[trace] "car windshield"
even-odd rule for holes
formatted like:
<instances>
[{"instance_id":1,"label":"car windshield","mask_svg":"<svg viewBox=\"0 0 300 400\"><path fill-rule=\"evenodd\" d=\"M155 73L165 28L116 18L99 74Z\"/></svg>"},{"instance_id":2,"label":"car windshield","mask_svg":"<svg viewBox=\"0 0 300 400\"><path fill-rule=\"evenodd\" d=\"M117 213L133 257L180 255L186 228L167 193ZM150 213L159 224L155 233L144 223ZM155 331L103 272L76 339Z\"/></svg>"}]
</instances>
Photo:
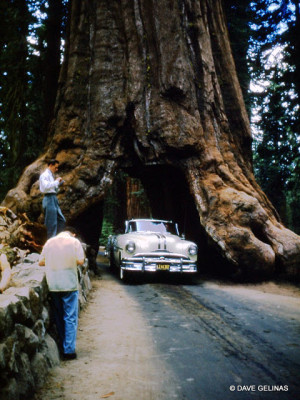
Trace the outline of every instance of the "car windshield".
<instances>
[{"instance_id":1,"label":"car windshield","mask_svg":"<svg viewBox=\"0 0 300 400\"><path fill-rule=\"evenodd\" d=\"M178 234L176 225L172 222L158 221L153 221L141 220L139 221L132 221L129 223L128 230L129 232L138 231L144 232L146 231L150 232L163 233L169 233L177 235Z\"/></svg>"}]
</instances>

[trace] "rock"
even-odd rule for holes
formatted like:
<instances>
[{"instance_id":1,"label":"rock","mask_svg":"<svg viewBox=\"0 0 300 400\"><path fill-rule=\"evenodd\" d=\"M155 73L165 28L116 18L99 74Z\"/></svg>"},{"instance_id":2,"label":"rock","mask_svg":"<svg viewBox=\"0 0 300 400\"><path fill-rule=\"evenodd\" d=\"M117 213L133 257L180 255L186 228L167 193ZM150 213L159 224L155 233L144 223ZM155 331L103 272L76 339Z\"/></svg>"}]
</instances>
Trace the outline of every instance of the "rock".
<instances>
[{"instance_id":1,"label":"rock","mask_svg":"<svg viewBox=\"0 0 300 400\"><path fill-rule=\"evenodd\" d=\"M46 328L44 323L43 320L39 319L40 320L37 320L33 327L33 331L39 338L40 339L44 337L46 333Z\"/></svg>"},{"instance_id":2,"label":"rock","mask_svg":"<svg viewBox=\"0 0 300 400\"><path fill-rule=\"evenodd\" d=\"M18 371L16 379L18 383L18 389L19 395L21 399L26 398L30 398L33 394L35 389L35 385L33 375L32 373L30 361L27 353L22 352L17 355L16 360L17 358Z\"/></svg>"},{"instance_id":3,"label":"rock","mask_svg":"<svg viewBox=\"0 0 300 400\"><path fill-rule=\"evenodd\" d=\"M50 368L59 363L59 354L57 344L51 335L54 330L50 320L50 312L48 298L48 290L45 277L45 269L38 267L35 261L37 256L33 254L27 258L32 262L20 263L13 267L13 274L12 285L0 295L0 399L26 400L31 398L36 388L43 384ZM81 271L81 307L86 303L88 294L91 287L86 264L86 269Z\"/></svg>"},{"instance_id":4,"label":"rock","mask_svg":"<svg viewBox=\"0 0 300 400\"><path fill-rule=\"evenodd\" d=\"M33 376L36 388L38 388L42 386L45 381L45 378L49 370L49 366L46 359L43 354L39 352L40 353L36 353L32 360L31 365L33 373Z\"/></svg>"},{"instance_id":5,"label":"rock","mask_svg":"<svg viewBox=\"0 0 300 400\"><path fill-rule=\"evenodd\" d=\"M42 247L46 240L47 236L45 226L36 222L30 221L26 214L27 213L16 214L6 207L0 207L0 243L4 244L7 248L7 254L11 265L16 261L22 259L26 253L31 252L41 251ZM14 250L14 255L9 254Z\"/></svg>"},{"instance_id":6,"label":"rock","mask_svg":"<svg viewBox=\"0 0 300 400\"><path fill-rule=\"evenodd\" d=\"M0 340L7 335L9 335L13 328L13 320L10 311L8 307L10 303L10 298L9 300L6 296L4 299L4 294L0 295Z\"/></svg>"},{"instance_id":7,"label":"rock","mask_svg":"<svg viewBox=\"0 0 300 400\"><path fill-rule=\"evenodd\" d=\"M23 262L24 263L29 263L33 264L34 263L38 263L40 255L39 253L32 253L28 254L28 255L24 257Z\"/></svg>"},{"instance_id":8,"label":"rock","mask_svg":"<svg viewBox=\"0 0 300 400\"><path fill-rule=\"evenodd\" d=\"M40 343L39 338L32 330L25 326L20 324L16 324L15 327L17 335L17 339L19 343L19 347L21 351L27 350L26 351L26 352L31 358L38 348Z\"/></svg>"},{"instance_id":9,"label":"rock","mask_svg":"<svg viewBox=\"0 0 300 400\"><path fill-rule=\"evenodd\" d=\"M19 394L19 386L15 378L11 378L7 383L0 391L0 400L21 400Z\"/></svg>"},{"instance_id":10,"label":"rock","mask_svg":"<svg viewBox=\"0 0 300 400\"><path fill-rule=\"evenodd\" d=\"M47 361L49 367L53 368L52 367L59 364L59 353L57 345L53 338L48 334L46 334L42 343L40 351L44 356Z\"/></svg>"},{"instance_id":11,"label":"rock","mask_svg":"<svg viewBox=\"0 0 300 400\"><path fill-rule=\"evenodd\" d=\"M4 370L4 369L7 364L9 360L9 351L5 343L1 343L0 346L0 370Z\"/></svg>"},{"instance_id":12,"label":"rock","mask_svg":"<svg viewBox=\"0 0 300 400\"><path fill-rule=\"evenodd\" d=\"M45 268L38 267L39 253L46 239L45 229L42 225L30 222L25 213L18 215L14 213L7 207L0 207L0 241L1 251L5 253L12 267L12 275L10 285L0 296L0 400L21 400L30 399L37 387L41 386L47 376L49 369L59 363L59 354L57 344L49 333L54 334L55 330L51 324L48 296L48 289L45 274ZM91 288L88 272L88 264L86 263L83 270L80 266L78 271L80 275L80 309L86 304L88 292Z\"/></svg>"}]
</instances>

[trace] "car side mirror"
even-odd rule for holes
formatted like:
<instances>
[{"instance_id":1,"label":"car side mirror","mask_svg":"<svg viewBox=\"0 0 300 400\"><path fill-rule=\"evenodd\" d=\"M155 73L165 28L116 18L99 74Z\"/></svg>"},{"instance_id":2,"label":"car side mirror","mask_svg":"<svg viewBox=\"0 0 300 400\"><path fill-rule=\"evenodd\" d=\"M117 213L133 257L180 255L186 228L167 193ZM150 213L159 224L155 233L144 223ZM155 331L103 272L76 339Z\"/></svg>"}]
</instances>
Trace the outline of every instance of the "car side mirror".
<instances>
[{"instance_id":1,"label":"car side mirror","mask_svg":"<svg viewBox=\"0 0 300 400\"><path fill-rule=\"evenodd\" d=\"M183 233L182 232L181 237L184 241L185 239L185 234Z\"/></svg>"}]
</instances>

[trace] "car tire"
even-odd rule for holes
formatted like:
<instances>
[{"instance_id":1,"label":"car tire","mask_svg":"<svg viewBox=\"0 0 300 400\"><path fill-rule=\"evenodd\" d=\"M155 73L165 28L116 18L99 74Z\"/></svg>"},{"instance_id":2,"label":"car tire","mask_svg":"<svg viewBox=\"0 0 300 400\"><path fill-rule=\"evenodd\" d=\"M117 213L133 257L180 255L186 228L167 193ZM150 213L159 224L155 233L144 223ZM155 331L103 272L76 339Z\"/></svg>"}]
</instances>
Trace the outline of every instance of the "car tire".
<instances>
[{"instance_id":1,"label":"car tire","mask_svg":"<svg viewBox=\"0 0 300 400\"><path fill-rule=\"evenodd\" d=\"M120 280L125 281L127 277L127 271L123 270L120 266Z\"/></svg>"},{"instance_id":2,"label":"car tire","mask_svg":"<svg viewBox=\"0 0 300 400\"><path fill-rule=\"evenodd\" d=\"M130 272L127 271L121 268L120 269L120 274L119 276L121 281L125 283L129 282L130 280Z\"/></svg>"},{"instance_id":3,"label":"car tire","mask_svg":"<svg viewBox=\"0 0 300 400\"><path fill-rule=\"evenodd\" d=\"M113 250L111 250L109 254L109 260L110 268L113 270L115 268L115 264Z\"/></svg>"}]
</instances>

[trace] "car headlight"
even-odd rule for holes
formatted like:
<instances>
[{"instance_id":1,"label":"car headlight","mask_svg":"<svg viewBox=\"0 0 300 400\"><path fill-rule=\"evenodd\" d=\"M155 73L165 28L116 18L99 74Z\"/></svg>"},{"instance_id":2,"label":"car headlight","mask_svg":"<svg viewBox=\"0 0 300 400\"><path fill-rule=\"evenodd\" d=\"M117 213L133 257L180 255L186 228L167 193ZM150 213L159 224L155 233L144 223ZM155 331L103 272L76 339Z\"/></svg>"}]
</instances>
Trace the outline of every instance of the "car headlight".
<instances>
[{"instance_id":1,"label":"car headlight","mask_svg":"<svg viewBox=\"0 0 300 400\"><path fill-rule=\"evenodd\" d=\"M132 241L131 241L127 243L125 247L126 251L129 253L134 253L136 247L134 242Z\"/></svg>"},{"instance_id":2,"label":"car headlight","mask_svg":"<svg viewBox=\"0 0 300 400\"><path fill-rule=\"evenodd\" d=\"M191 256L195 256L197 253L197 247L194 243L193 245L190 245L188 251Z\"/></svg>"}]
</instances>

